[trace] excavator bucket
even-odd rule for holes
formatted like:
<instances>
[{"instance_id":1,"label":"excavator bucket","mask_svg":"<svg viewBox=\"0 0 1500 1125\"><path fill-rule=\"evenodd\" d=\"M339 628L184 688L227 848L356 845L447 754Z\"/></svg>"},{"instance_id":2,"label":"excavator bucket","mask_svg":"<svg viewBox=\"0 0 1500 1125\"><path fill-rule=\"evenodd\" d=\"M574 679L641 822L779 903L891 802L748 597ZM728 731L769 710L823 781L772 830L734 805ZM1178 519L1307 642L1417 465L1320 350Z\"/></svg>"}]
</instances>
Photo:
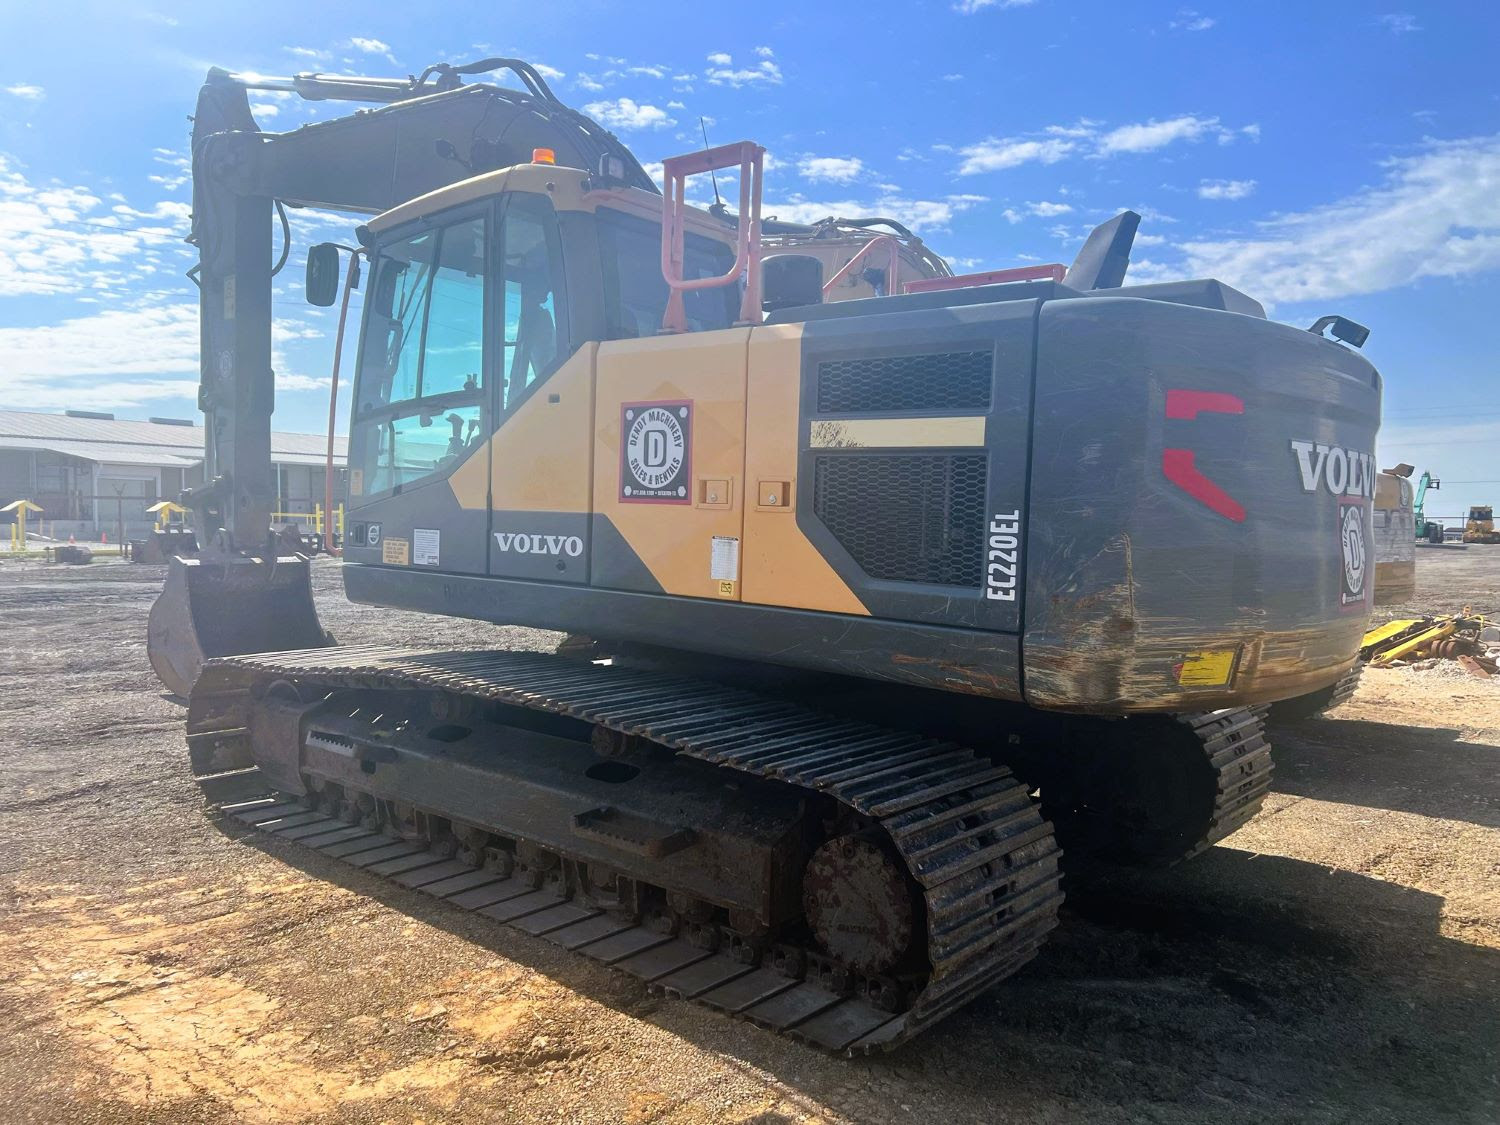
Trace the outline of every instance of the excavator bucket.
<instances>
[{"instance_id":1,"label":"excavator bucket","mask_svg":"<svg viewBox=\"0 0 1500 1125\"><path fill-rule=\"evenodd\" d=\"M318 621L312 593L309 559L293 554L272 559L242 558L215 560L170 556L165 587L148 617L148 656L154 671L169 690L186 699L206 660L216 657L329 646L335 642Z\"/></svg>"}]
</instances>

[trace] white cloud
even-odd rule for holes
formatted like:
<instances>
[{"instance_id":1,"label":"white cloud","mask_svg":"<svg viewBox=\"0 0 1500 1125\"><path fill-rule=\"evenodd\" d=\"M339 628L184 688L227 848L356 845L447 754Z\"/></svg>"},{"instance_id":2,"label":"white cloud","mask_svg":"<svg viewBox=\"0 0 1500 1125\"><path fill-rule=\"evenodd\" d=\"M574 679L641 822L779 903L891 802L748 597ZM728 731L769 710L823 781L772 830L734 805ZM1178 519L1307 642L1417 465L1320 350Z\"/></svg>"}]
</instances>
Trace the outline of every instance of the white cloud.
<instances>
[{"instance_id":1,"label":"white cloud","mask_svg":"<svg viewBox=\"0 0 1500 1125\"><path fill-rule=\"evenodd\" d=\"M1078 122L1070 126L1054 125L1046 127L1044 131L1047 135L1077 139L1091 137L1096 133L1100 122L1082 117Z\"/></svg>"},{"instance_id":2,"label":"white cloud","mask_svg":"<svg viewBox=\"0 0 1500 1125\"><path fill-rule=\"evenodd\" d=\"M961 73L949 73L941 76L941 81L952 82L962 81L965 76Z\"/></svg>"},{"instance_id":3,"label":"white cloud","mask_svg":"<svg viewBox=\"0 0 1500 1125\"><path fill-rule=\"evenodd\" d=\"M650 104L639 104L630 98L622 97L613 101L603 101L586 104L582 111L608 127L626 129L657 129L673 126L676 122L663 110Z\"/></svg>"},{"instance_id":4,"label":"white cloud","mask_svg":"<svg viewBox=\"0 0 1500 1125\"><path fill-rule=\"evenodd\" d=\"M1073 212L1074 208L1070 204L1058 202L1040 201L1026 203L1023 208L1010 207L1001 212L1002 217L1012 224L1017 224L1029 215L1042 218L1052 218Z\"/></svg>"},{"instance_id":5,"label":"white cloud","mask_svg":"<svg viewBox=\"0 0 1500 1125\"><path fill-rule=\"evenodd\" d=\"M346 45L356 51L371 55L378 55L394 65L400 65L388 44L381 40L369 37L351 37ZM346 63L354 60L344 59Z\"/></svg>"},{"instance_id":6,"label":"white cloud","mask_svg":"<svg viewBox=\"0 0 1500 1125\"><path fill-rule=\"evenodd\" d=\"M1377 22L1393 34L1406 34L1416 32L1421 30L1414 15L1407 13L1390 13L1377 16Z\"/></svg>"},{"instance_id":7,"label":"white cloud","mask_svg":"<svg viewBox=\"0 0 1500 1125\"><path fill-rule=\"evenodd\" d=\"M324 61L330 57L330 53L326 50L296 46L285 48L288 53L298 57L314 61Z\"/></svg>"},{"instance_id":8,"label":"white cloud","mask_svg":"<svg viewBox=\"0 0 1500 1125\"><path fill-rule=\"evenodd\" d=\"M604 85L598 81L591 75L583 73L579 73L575 79L576 85L585 90L591 92L595 92L605 89Z\"/></svg>"},{"instance_id":9,"label":"white cloud","mask_svg":"<svg viewBox=\"0 0 1500 1125\"><path fill-rule=\"evenodd\" d=\"M129 406L160 398L190 396L196 392L199 340L197 304L179 302L135 309L111 309L92 315L36 327L0 328L0 351L6 355L7 377L5 391L7 401L48 408L85 405ZM134 375L164 376L191 375L191 379L133 380L120 377ZM100 385L97 376L107 377L109 381Z\"/></svg>"},{"instance_id":10,"label":"white cloud","mask_svg":"<svg viewBox=\"0 0 1500 1125\"><path fill-rule=\"evenodd\" d=\"M537 72L550 81L558 81L567 77L566 72L554 67L541 63L533 63L532 66Z\"/></svg>"},{"instance_id":11,"label":"white cloud","mask_svg":"<svg viewBox=\"0 0 1500 1125\"><path fill-rule=\"evenodd\" d=\"M1036 0L957 0L952 9L964 15L971 15L988 8L997 7L1002 9L1029 6Z\"/></svg>"},{"instance_id":12,"label":"white cloud","mask_svg":"<svg viewBox=\"0 0 1500 1125\"><path fill-rule=\"evenodd\" d=\"M168 172L151 174L147 177L150 182L155 183L170 191L174 191L191 181L191 162L188 156L169 149L157 147L152 150L152 161L167 168Z\"/></svg>"},{"instance_id":13,"label":"white cloud","mask_svg":"<svg viewBox=\"0 0 1500 1125\"><path fill-rule=\"evenodd\" d=\"M759 57L768 59L774 57L774 51L769 46L759 46L755 48L755 54Z\"/></svg>"},{"instance_id":14,"label":"white cloud","mask_svg":"<svg viewBox=\"0 0 1500 1125\"><path fill-rule=\"evenodd\" d=\"M887 194L868 201L847 200L831 202L811 201L800 195L793 195L784 200L764 203L762 210L763 215L791 222L812 223L831 216L855 218L877 214L895 219L916 232L946 229L954 216L988 200L984 195L958 194L935 200L913 199Z\"/></svg>"},{"instance_id":15,"label":"white cloud","mask_svg":"<svg viewBox=\"0 0 1500 1125\"><path fill-rule=\"evenodd\" d=\"M1162 121L1152 120L1144 123L1121 126L1103 135L1099 140L1098 153L1105 156L1120 153L1137 153L1157 150L1179 141L1197 141L1207 134L1218 134L1222 132L1217 118L1204 118L1193 115L1184 115Z\"/></svg>"},{"instance_id":16,"label":"white cloud","mask_svg":"<svg viewBox=\"0 0 1500 1125\"><path fill-rule=\"evenodd\" d=\"M760 61L753 66L736 68L730 55L721 51L708 55L709 67L703 75L712 85L726 85L736 88L757 84L778 85L782 82L782 74L778 65L769 55L761 57Z\"/></svg>"},{"instance_id":17,"label":"white cloud","mask_svg":"<svg viewBox=\"0 0 1500 1125\"><path fill-rule=\"evenodd\" d=\"M5 92L10 95L27 101L40 101L46 94L42 87L30 84L17 84L5 87Z\"/></svg>"},{"instance_id":18,"label":"white cloud","mask_svg":"<svg viewBox=\"0 0 1500 1125\"><path fill-rule=\"evenodd\" d=\"M1386 162L1385 182L1335 202L1303 212L1280 215L1261 223L1258 234L1241 238L1191 241L1180 244L1184 262L1173 273L1216 277L1259 298L1282 302L1321 300L1383 291L1428 278L1459 278L1500 268L1500 134L1461 140L1429 142L1420 152Z\"/></svg>"},{"instance_id":19,"label":"white cloud","mask_svg":"<svg viewBox=\"0 0 1500 1125\"><path fill-rule=\"evenodd\" d=\"M1070 125L1051 125L1030 136L986 139L958 150L963 159L958 169L959 174L966 175L1002 170L1030 163L1052 164L1074 154L1097 158L1153 151L1180 141L1197 141L1207 137L1217 137L1221 143L1231 143L1239 136L1259 139L1259 125L1248 125L1237 131L1223 126L1217 118L1182 115L1168 120L1121 125L1107 130L1100 122L1084 118Z\"/></svg>"},{"instance_id":20,"label":"white cloud","mask_svg":"<svg viewBox=\"0 0 1500 1125\"><path fill-rule=\"evenodd\" d=\"M281 110L276 104L268 102L251 104L250 108L252 115L258 119L268 119L277 116Z\"/></svg>"},{"instance_id":21,"label":"white cloud","mask_svg":"<svg viewBox=\"0 0 1500 1125\"><path fill-rule=\"evenodd\" d=\"M1200 198L1211 200L1241 200L1251 195L1257 185L1257 180L1202 180L1196 192Z\"/></svg>"},{"instance_id":22,"label":"white cloud","mask_svg":"<svg viewBox=\"0 0 1500 1125\"><path fill-rule=\"evenodd\" d=\"M67 294L103 296L116 294L145 274L161 269L170 257L174 264L191 253L177 242L185 232L185 204L166 200L143 212L122 205L104 210L104 201L90 189L79 186L33 184L0 155L0 296Z\"/></svg>"},{"instance_id":23,"label":"white cloud","mask_svg":"<svg viewBox=\"0 0 1500 1125\"><path fill-rule=\"evenodd\" d=\"M625 73L631 76L642 77L648 77L658 79L666 78L670 72L668 67L653 64L632 66L626 69Z\"/></svg>"},{"instance_id":24,"label":"white cloud","mask_svg":"<svg viewBox=\"0 0 1500 1125\"><path fill-rule=\"evenodd\" d=\"M848 183L858 178L864 169L863 163L859 158L849 157L808 157L801 160L798 165L798 172L809 180Z\"/></svg>"},{"instance_id":25,"label":"white cloud","mask_svg":"<svg viewBox=\"0 0 1500 1125\"><path fill-rule=\"evenodd\" d=\"M1213 18L1204 16L1191 9L1181 9L1177 17L1169 22L1169 29L1191 32L1205 31L1215 26L1217 21Z\"/></svg>"},{"instance_id":26,"label":"white cloud","mask_svg":"<svg viewBox=\"0 0 1500 1125\"><path fill-rule=\"evenodd\" d=\"M1072 141L1061 139L996 139L992 138L958 150L964 158L958 173L965 175L1002 170L1030 163L1054 164L1075 150L1076 146Z\"/></svg>"}]
</instances>

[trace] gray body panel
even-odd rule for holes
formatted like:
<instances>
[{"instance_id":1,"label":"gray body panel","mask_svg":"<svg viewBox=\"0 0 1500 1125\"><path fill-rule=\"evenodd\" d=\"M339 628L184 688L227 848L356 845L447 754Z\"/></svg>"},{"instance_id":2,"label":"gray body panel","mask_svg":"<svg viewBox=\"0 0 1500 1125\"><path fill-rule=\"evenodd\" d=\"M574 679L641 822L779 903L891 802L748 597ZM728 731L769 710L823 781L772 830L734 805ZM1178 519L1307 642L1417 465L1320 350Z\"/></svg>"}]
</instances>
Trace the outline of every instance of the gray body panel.
<instances>
[{"instance_id":1,"label":"gray body panel","mask_svg":"<svg viewBox=\"0 0 1500 1125\"><path fill-rule=\"evenodd\" d=\"M796 667L1020 701L1019 639L1013 635L665 595L485 577L420 573L406 568L345 564L345 590L352 601L506 624L553 629L668 648L693 650Z\"/></svg>"},{"instance_id":2,"label":"gray body panel","mask_svg":"<svg viewBox=\"0 0 1500 1125\"><path fill-rule=\"evenodd\" d=\"M1367 616L1374 558L1365 569L1365 599L1345 601L1342 583L1341 512L1357 505L1368 540L1370 499L1346 471L1345 495L1335 496L1324 479L1306 492L1294 440L1373 456L1380 405L1379 376L1358 354L1308 332L1238 314L1128 298L1051 302L1041 310L1027 553L1025 677L1028 700L1054 708L1087 698L1103 709L1140 707L1177 692L1173 668L1188 652L1237 648L1235 678L1254 681L1256 698L1296 695L1334 680L1353 660ZM1225 516L1168 479L1162 462L1166 450L1189 450L1195 468L1244 510L1241 520ZM1223 395L1242 403L1242 414L1202 408L1195 417L1168 418L1168 394L1174 390Z\"/></svg>"}]
</instances>

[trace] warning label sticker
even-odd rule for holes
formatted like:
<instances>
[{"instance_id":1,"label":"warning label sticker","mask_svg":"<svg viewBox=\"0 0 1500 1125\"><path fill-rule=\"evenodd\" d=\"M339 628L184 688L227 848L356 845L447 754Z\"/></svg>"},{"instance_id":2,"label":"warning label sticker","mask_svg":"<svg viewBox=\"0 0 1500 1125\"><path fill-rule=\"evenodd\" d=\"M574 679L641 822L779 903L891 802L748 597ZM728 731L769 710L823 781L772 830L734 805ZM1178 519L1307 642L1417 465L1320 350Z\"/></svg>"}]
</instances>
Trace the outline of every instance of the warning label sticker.
<instances>
[{"instance_id":1,"label":"warning label sticker","mask_svg":"<svg viewBox=\"0 0 1500 1125\"><path fill-rule=\"evenodd\" d=\"M386 537L381 541L382 563L389 565L410 565L409 541L407 539Z\"/></svg>"},{"instance_id":2,"label":"warning label sticker","mask_svg":"<svg viewBox=\"0 0 1500 1125\"><path fill-rule=\"evenodd\" d=\"M713 536L711 545L710 578L715 581L724 581L733 582L738 580L740 540L734 537Z\"/></svg>"},{"instance_id":3,"label":"warning label sticker","mask_svg":"<svg viewBox=\"0 0 1500 1125\"><path fill-rule=\"evenodd\" d=\"M1187 653L1176 669L1178 681L1182 686L1220 686L1229 684L1233 672L1237 649L1222 650L1207 650Z\"/></svg>"},{"instance_id":4,"label":"warning label sticker","mask_svg":"<svg viewBox=\"0 0 1500 1125\"><path fill-rule=\"evenodd\" d=\"M412 565L435 567L439 565L440 549L440 532L435 529L414 529L412 535Z\"/></svg>"}]
</instances>

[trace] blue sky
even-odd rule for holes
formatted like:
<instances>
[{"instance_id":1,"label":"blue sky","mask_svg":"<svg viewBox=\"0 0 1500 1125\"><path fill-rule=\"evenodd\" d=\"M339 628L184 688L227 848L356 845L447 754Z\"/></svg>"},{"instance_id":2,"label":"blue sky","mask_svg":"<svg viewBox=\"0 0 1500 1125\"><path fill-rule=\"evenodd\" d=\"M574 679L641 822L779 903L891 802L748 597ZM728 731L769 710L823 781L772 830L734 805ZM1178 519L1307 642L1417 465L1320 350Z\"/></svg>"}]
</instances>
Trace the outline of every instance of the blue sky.
<instances>
[{"instance_id":1,"label":"blue sky","mask_svg":"<svg viewBox=\"0 0 1500 1125\"><path fill-rule=\"evenodd\" d=\"M1346 3L1177 4L994 0L733 6L572 3L77 3L7 4L0 18L0 408L102 408L126 416L193 416L197 342L194 291L187 279L187 116L208 65L279 75L304 70L390 75L491 54L517 55L546 67L560 96L608 124L648 163L697 145L700 114L716 143L751 137L771 150L766 213L800 219L878 211L905 220L961 270L1070 259L1088 228L1126 206L1145 215L1131 273L1136 280L1215 275L1268 303L1275 318L1302 325L1337 311L1373 328L1366 351L1386 376L1386 419L1378 459L1430 468L1446 482L1428 512L1456 515L1470 503L1500 499L1500 364L1496 361L1500 282L1500 4L1471 2L1416 6ZM348 230L334 217L296 216L294 254L277 307L278 428L316 431L324 425L333 318L300 303L301 248ZM338 111L314 102L255 96L262 127L279 131Z\"/></svg>"}]
</instances>

